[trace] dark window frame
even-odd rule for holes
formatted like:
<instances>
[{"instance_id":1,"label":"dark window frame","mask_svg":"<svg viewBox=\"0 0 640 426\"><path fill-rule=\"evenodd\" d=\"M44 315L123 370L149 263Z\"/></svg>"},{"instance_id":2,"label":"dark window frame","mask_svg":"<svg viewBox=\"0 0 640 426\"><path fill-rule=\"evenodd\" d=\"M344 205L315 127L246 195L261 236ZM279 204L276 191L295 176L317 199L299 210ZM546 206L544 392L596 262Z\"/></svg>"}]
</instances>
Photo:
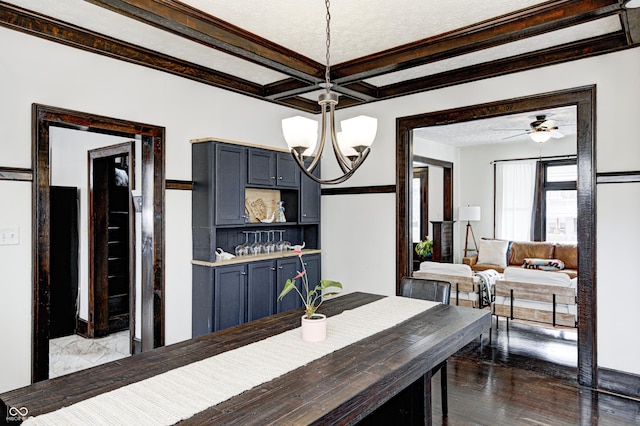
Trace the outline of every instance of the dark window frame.
<instances>
[{"instance_id":1,"label":"dark window frame","mask_svg":"<svg viewBox=\"0 0 640 426\"><path fill-rule=\"evenodd\" d=\"M534 205L533 222L532 226L533 234L533 241L546 241L547 229L546 213L547 207L546 202L547 192L551 191L572 190L577 191L577 176L575 181L570 181L548 182L548 169L552 167L568 165L575 165L577 168L577 159L564 159L560 160L546 160L538 161L542 172L538 174L538 179L537 188L535 196L539 203L540 208L535 208L535 202ZM534 226L537 222L541 225L538 227Z\"/></svg>"}]
</instances>

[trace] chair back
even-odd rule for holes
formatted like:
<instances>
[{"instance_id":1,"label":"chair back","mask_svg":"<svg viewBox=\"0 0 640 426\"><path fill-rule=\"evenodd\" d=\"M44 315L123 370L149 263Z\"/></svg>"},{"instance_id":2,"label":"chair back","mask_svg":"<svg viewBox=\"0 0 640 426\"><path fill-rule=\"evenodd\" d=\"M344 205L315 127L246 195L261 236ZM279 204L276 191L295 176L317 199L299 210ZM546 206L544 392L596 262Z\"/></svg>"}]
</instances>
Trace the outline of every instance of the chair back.
<instances>
[{"instance_id":1,"label":"chair back","mask_svg":"<svg viewBox=\"0 0 640 426\"><path fill-rule=\"evenodd\" d=\"M444 281L411 277L403 277L401 280L401 295L405 297L422 299L425 300L440 302L444 304L449 304L450 298L451 285L450 282Z\"/></svg>"}]
</instances>

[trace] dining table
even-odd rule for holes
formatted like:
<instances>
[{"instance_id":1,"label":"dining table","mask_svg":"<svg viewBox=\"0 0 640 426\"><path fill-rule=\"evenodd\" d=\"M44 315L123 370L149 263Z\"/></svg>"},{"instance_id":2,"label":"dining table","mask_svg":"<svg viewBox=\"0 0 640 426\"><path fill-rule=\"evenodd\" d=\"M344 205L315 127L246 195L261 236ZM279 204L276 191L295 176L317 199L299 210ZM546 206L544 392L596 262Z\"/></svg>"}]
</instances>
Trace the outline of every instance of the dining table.
<instances>
[{"instance_id":1,"label":"dining table","mask_svg":"<svg viewBox=\"0 0 640 426\"><path fill-rule=\"evenodd\" d=\"M176 393L156 405L155 420L148 424L215 425L322 425L378 424L382 421L403 424L431 424L431 370L491 328L491 315L489 311L435 303L423 306L409 305L407 298L356 292L329 299L321 305L321 310L329 319L348 318L350 312L357 324L335 323L328 329L326 345L299 341L301 309L292 310L148 351L95 367L29 385L25 387L0 394L0 422L5 419L8 424L48 424L37 420L82 406L86 413L96 416L92 422L99 425L101 414L108 412L97 405L101 399L111 399L120 392L123 399L118 406L128 410L130 406L143 407L134 398L153 399L165 388ZM126 411L122 424L144 424L142 412ZM238 388L229 394L216 395L213 405L198 401L202 395L226 390ZM361 330L391 314L396 315L392 321L362 335ZM352 330L355 341L344 340L332 347L332 339L341 340L345 330ZM285 351L277 339L287 336L295 345ZM181 381L189 368L197 368L194 378L184 379L186 384L178 384L174 379ZM173 404L179 412L178 417L161 417ZM208 374L218 385L197 383L197 379ZM105 424L114 424L120 421L105 420ZM406 318L397 315L406 310ZM141 388L146 383L149 389Z\"/></svg>"}]
</instances>

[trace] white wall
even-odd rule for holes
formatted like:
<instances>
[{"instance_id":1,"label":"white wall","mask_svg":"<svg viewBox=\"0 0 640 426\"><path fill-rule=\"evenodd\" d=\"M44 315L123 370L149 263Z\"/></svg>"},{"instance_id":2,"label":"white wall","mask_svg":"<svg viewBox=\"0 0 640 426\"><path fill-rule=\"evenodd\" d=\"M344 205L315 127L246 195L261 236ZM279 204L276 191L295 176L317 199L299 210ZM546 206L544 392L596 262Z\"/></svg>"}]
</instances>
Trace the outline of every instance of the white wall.
<instances>
[{"instance_id":1,"label":"white wall","mask_svg":"<svg viewBox=\"0 0 640 426\"><path fill-rule=\"evenodd\" d=\"M82 51L0 27L0 67L5 83L0 101L0 166L31 169L31 104L37 103L166 127L166 179L191 180L191 139L211 136L285 148L286 144L281 136L280 119L297 114L292 110L190 81L157 71ZM20 245L0 247L0 342L0 392L30 384L32 263L31 242L31 182L0 181L0 195L5 200L0 211L0 228L20 227ZM166 335L167 344L191 338L191 205L189 192L173 190L166 193Z\"/></svg>"},{"instance_id":2,"label":"white wall","mask_svg":"<svg viewBox=\"0 0 640 426\"><path fill-rule=\"evenodd\" d=\"M35 102L167 127L166 174L168 179L191 179L189 139L212 136L281 147L285 147L280 131L280 119L297 114L291 110L145 68L95 55L0 27L0 68L7 83L0 98L0 166L31 168L31 104ZM346 186L390 185L395 183L395 118L399 117L593 84L597 84L597 171L640 170L640 146L637 142L636 117L640 116L640 80L640 48L607 55L356 107L339 113L339 119L364 114L378 117L378 133L370 157ZM342 281L347 290L391 294L395 292L395 194L373 194L369 195L322 197L323 276ZM0 195L11 201L11 209L0 209L0 227L19 226L21 230L21 245L1 247L0 268L0 341L4 342L0 356L0 392L29 384L31 328L31 249L30 245L31 187L29 183L0 181ZM168 190L166 207L167 227L166 249L167 343L190 337L190 285L191 267L190 205L187 194ZM609 223L606 231L617 237L615 245L605 238L598 246L598 328L600 339L620 332L612 324L640 324L640 310L620 308L620 303L607 298L610 293L624 294L637 288L637 283L601 271L610 271L618 265L607 254L632 245L638 238L620 218L619 212L598 204L598 224ZM640 353L640 336L626 333L624 338L599 341L598 365L640 374L640 364L634 354ZM337 168L329 158L322 166L325 177L336 176ZM637 190L622 185L619 197L637 196Z\"/></svg>"},{"instance_id":3,"label":"white wall","mask_svg":"<svg viewBox=\"0 0 640 426\"><path fill-rule=\"evenodd\" d=\"M595 84L597 88L596 158L598 172L640 170L640 146L637 142L636 118L640 116L640 48L630 50L442 89L348 109L351 115L367 114L378 118L378 134L369 159L346 185L353 186L395 184L395 119L399 117L561 90ZM393 293L395 270L395 203L395 197L371 194L361 196L367 199L367 205L377 211L390 211L372 230L362 229L359 223L363 214L359 208L351 211L345 207L346 197L323 196L323 274L330 272L325 266L331 265L331 275L347 276L353 265L348 262L341 262L339 246L357 242L358 250L353 256L380 260L374 268L361 270L354 280L343 284L352 291L366 291L371 288L371 283L385 282L374 287L384 294ZM608 231L615 235L617 244L598 240L598 333L600 337L620 333L611 324L640 324L640 309L620 309L619 303L613 303L604 294L622 294L626 291L636 291L637 284L614 275L601 273L621 265L604 253L618 253L620 247L628 247L637 242L638 233L629 232L628 222L619 220L619 216L611 206L605 207L599 204L597 211L598 224L609 223ZM640 352L640 335L636 334L608 340L598 346L598 362L600 366L640 374L640 363L635 355ZM340 220L342 229L350 230L349 235L337 237L331 233L333 228L325 225ZM622 197L635 195L631 187L621 186ZM323 171L329 170L323 162Z\"/></svg>"},{"instance_id":4,"label":"white wall","mask_svg":"<svg viewBox=\"0 0 640 426\"><path fill-rule=\"evenodd\" d=\"M476 205L481 207L481 221L472 223L476 241L484 237L494 238L494 167L491 162L497 160L565 155L576 155L577 142L575 135L568 135L560 139L553 139L541 145L532 141L502 144L492 144L460 148L460 178L454 182L455 190L459 195L459 202L456 207L454 216L457 220L458 211L457 206ZM459 223L459 232L457 233L456 250L455 254L458 261L462 258L465 238L465 223Z\"/></svg>"}]
</instances>

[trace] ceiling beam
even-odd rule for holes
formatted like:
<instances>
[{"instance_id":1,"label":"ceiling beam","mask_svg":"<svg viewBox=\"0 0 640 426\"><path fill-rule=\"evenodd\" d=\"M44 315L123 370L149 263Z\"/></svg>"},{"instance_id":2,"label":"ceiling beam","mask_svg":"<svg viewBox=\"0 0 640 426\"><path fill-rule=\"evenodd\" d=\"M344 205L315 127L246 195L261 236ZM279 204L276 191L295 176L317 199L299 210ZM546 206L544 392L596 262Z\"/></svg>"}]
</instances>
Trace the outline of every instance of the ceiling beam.
<instances>
[{"instance_id":1,"label":"ceiling beam","mask_svg":"<svg viewBox=\"0 0 640 426\"><path fill-rule=\"evenodd\" d=\"M4 2L0 2L0 25L5 27L69 46L116 59L166 72L196 81L255 97L262 98L263 89L261 85L224 73L134 45L66 23L54 19Z\"/></svg>"},{"instance_id":2,"label":"ceiling beam","mask_svg":"<svg viewBox=\"0 0 640 426\"><path fill-rule=\"evenodd\" d=\"M324 80L324 65L310 59L300 54L219 19L190 7L188 5L171 0L84 0L89 2L137 20L235 56L314 84Z\"/></svg>"},{"instance_id":3,"label":"ceiling beam","mask_svg":"<svg viewBox=\"0 0 640 426\"><path fill-rule=\"evenodd\" d=\"M632 45L640 43L640 8L632 8L630 9L625 9L625 12L621 16L621 22L629 45Z\"/></svg>"},{"instance_id":4,"label":"ceiling beam","mask_svg":"<svg viewBox=\"0 0 640 426\"><path fill-rule=\"evenodd\" d=\"M462 68L429 76L380 87L379 91L381 100L441 88L528 70L541 67L585 58L612 52L628 48L623 31L590 39L571 43L561 46L528 53Z\"/></svg>"},{"instance_id":5,"label":"ceiling beam","mask_svg":"<svg viewBox=\"0 0 640 426\"><path fill-rule=\"evenodd\" d=\"M621 12L621 7L617 0L557 0L532 7L450 32L332 66L332 82L343 84L409 68L503 44L557 30Z\"/></svg>"}]
</instances>

